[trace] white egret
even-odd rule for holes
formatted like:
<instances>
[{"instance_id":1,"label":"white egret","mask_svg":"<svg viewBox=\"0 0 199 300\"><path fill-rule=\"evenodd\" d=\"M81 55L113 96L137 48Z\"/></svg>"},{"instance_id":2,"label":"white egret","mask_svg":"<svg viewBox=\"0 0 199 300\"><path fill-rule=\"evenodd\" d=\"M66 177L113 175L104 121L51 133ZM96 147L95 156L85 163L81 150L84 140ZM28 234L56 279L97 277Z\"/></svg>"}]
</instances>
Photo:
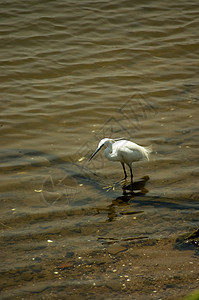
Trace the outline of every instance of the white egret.
<instances>
[{"instance_id":1,"label":"white egret","mask_svg":"<svg viewBox=\"0 0 199 300\"><path fill-rule=\"evenodd\" d=\"M125 168L125 164L127 164L130 169L131 179L131 183L133 183L132 163L135 162L145 159L149 160L149 155L151 151L152 153L152 148L151 146L147 147L144 147L139 145L135 143L122 138L121 139L117 139L103 138L99 143L97 148L90 158L89 161L93 158L102 147L105 146L106 148L104 152L104 155L108 160L113 161L117 161L121 162L123 168L124 174L125 175L124 180L126 180L127 176L127 174Z\"/></svg>"}]
</instances>

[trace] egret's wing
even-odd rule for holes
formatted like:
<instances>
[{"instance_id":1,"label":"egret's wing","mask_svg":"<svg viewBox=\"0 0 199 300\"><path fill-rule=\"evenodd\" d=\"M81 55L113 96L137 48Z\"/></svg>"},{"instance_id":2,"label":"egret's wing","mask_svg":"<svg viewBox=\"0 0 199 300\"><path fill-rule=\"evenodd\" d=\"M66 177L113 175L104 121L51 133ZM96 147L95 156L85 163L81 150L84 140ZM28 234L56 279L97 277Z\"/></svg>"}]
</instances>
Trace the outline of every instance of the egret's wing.
<instances>
[{"instance_id":1,"label":"egret's wing","mask_svg":"<svg viewBox=\"0 0 199 300\"><path fill-rule=\"evenodd\" d=\"M152 148L151 146L147 147L143 147L133 142L125 140L121 141L120 142L120 150L122 154L123 152L123 156L125 155L129 160L136 161L145 158L149 160L149 153L152 152Z\"/></svg>"},{"instance_id":2,"label":"egret's wing","mask_svg":"<svg viewBox=\"0 0 199 300\"><path fill-rule=\"evenodd\" d=\"M115 142L123 140L127 140L123 137L121 138L117 138L112 140Z\"/></svg>"},{"instance_id":3,"label":"egret's wing","mask_svg":"<svg viewBox=\"0 0 199 300\"><path fill-rule=\"evenodd\" d=\"M147 158L145 159L149 160L149 155L152 151L152 146L144 147L136 144L132 142L128 143L130 144L127 144L128 149L132 151L138 151L140 154L140 160L142 155L142 158Z\"/></svg>"}]
</instances>

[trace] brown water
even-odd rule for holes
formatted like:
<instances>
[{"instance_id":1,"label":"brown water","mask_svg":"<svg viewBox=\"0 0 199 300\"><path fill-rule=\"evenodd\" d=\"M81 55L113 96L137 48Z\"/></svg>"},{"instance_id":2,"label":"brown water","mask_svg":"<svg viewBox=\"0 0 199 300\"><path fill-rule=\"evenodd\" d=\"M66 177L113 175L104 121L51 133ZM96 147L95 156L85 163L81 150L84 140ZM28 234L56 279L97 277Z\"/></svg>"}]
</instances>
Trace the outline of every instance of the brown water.
<instances>
[{"instance_id":1,"label":"brown water","mask_svg":"<svg viewBox=\"0 0 199 300\"><path fill-rule=\"evenodd\" d=\"M104 293L103 288L106 284L106 299L131 297L128 293L128 281L124 284L124 274L114 271L114 261L111 256L123 251L127 253L131 246L141 242L145 245L170 238L174 239L199 227L198 210L198 146L199 142L198 123L199 12L198 1L109 1L59 1L2 1L0 5L0 29L1 37L0 60L1 69L0 78L1 99L0 104L1 120L0 203L1 253L3 259L1 263L1 281L2 299L59 299L74 298L104 299L100 293ZM133 195L124 196L120 184L112 189L107 189L123 176L120 164L107 161L101 153L88 164L88 159L102 137L124 137L144 146L153 145L153 151L150 162L139 162L133 167L137 189ZM98 272L96 267L109 263L113 272L106 277L108 270ZM148 299L155 299L157 293L151 293ZM134 299L143 299L141 291ZM111 250L109 245L120 248ZM86 271L92 267L91 274ZM165 294L158 294L159 299Z\"/></svg>"}]
</instances>

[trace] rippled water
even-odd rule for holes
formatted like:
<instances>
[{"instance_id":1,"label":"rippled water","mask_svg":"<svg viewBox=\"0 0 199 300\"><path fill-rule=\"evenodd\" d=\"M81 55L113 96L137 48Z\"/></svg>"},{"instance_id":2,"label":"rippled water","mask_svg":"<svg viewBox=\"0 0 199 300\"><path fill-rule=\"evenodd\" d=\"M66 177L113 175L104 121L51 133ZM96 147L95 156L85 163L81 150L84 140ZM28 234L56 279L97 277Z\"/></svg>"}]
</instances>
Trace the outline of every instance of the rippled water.
<instances>
[{"instance_id":1,"label":"rippled water","mask_svg":"<svg viewBox=\"0 0 199 300\"><path fill-rule=\"evenodd\" d=\"M38 298L34 293L42 293L51 286L58 297L62 298L62 289L64 285L56 268L67 260L68 265L60 269L73 267L74 261L81 260L82 252L94 256L95 251L105 251L110 243L127 246L133 241L175 238L198 227L198 107L198 98L199 12L198 1L129 1L58 1L3 1L0 5L0 30L1 38L0 61L1 66L0 83L1 94L0 111L1 148L0 152L1 186L0 205L1 249L4 259L1 265L3 298L28 297ZM153 145L153 151L150 162L141 162L134 165L134 172L137 188L134 194L124 196L120 185L112 189L107 188L123 177L120 164L106 161L102 153L88 164L88 159L102 137L124 137L144 146ZM78 272L65 280L66 286L84 291L94 284L84 275L80 280ZM94 280L102 287L101 281ZM107 282L115 279L105 278ZM119 298L122 291L117 291Z\"/></svg>"}]
</instances>

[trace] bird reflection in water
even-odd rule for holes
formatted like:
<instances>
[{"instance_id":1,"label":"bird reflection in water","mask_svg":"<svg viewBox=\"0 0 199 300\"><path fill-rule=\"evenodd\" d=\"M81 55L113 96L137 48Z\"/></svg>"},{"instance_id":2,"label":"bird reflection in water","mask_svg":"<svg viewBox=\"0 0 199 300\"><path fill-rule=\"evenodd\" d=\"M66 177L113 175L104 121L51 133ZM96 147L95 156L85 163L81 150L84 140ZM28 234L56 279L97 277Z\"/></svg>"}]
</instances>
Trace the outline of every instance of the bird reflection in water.
<instances>
[{"instance_id":1,"label":"bird reflection in water","mask_svg":"<svg viewBox=\"0 0 199 300\"><path fill-rule=\"evenodd\" d=\"M118 218L118 212L116 212L116 208L119 207L129 206L130 204L130 200L137 196L142 196L149 192L148 191L145 187L146 183L149 179L149 176L145 176L138 181L133 183L133 189L131 184L127 185L126 185L122 187L123 193L122 195L113 200L111 204L106 207L108 208L102 209L97 209L97 212L103 211L107 211L108 220L106 221L110 222L113 221L117 216ZM125 212L121 212L120 214L122 215L126 215L142 213L144 211L133 211L127 212L129 211Z\"/></svg>"}]
</instances>

